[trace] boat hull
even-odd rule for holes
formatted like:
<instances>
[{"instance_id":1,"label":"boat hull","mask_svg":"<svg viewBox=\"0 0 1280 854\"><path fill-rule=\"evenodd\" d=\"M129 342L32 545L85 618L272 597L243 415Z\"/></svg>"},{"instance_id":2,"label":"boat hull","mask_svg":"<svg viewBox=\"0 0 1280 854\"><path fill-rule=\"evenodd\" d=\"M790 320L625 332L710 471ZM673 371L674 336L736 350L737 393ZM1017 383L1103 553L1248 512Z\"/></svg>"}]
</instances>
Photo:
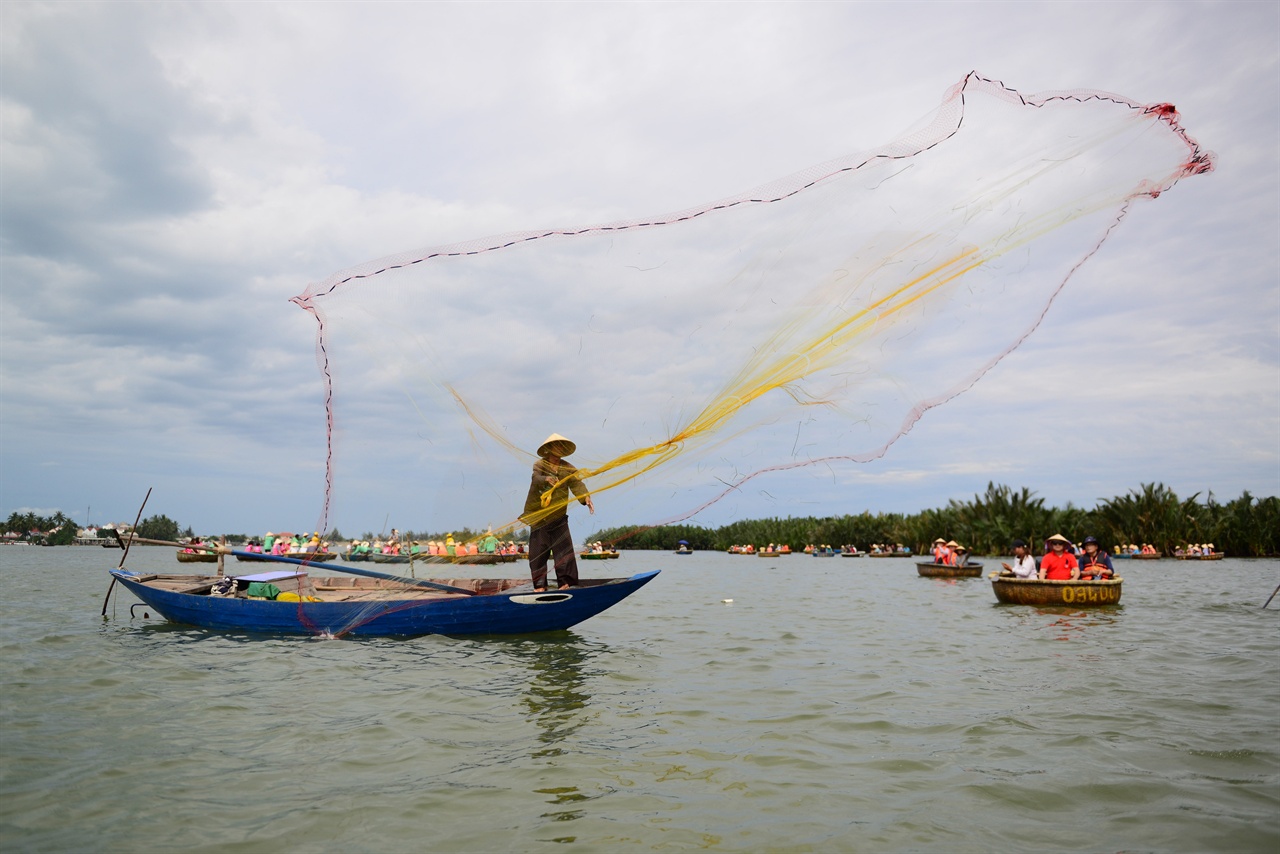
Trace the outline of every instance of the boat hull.
<instances>
[{"instance_id":1,"label":"boat hull","mask_svg":"<svg viewBox=\"0 0 1280 854\"><path fill-rule=\"evenodd\" d=\"M202 595L148 586L144 581L155 576L140 576L126 570L111 570L111 575L144 603L171 622L209 629L277 634L388 637L408 637L430 635L523 634L567 629L608 609L641 588L660 573L652 571L621 579L592 579L564 592L553 590L538 594L525 587L494 594L440 597L406 592L406 598L367 602L294 602Z\"/></svg>"},{"instance_id":2,"label":"boat hull","mask_svg":"<svg viewBox=\"0 0 1280 854\"><path fill-rule=\"evenodd\" d=\"M1225 557L1225 553L1217 552L1219 553L1194 555L1196 554L1184 555L1175 555L1176 560L1197 560L1204 561L1221 560Z\"/></svg>"},{"instance_id":3,"label":"boat hull","mask_svg":"<svg viewBox=\"0 0 1280 854\"><path fill-rule=\"evenodd\" d=\"M1118 604L1121 598L1123 578L1098 581L1088 581L1021 579L992 575L991 580L996 597L1000 603L1043 606L1094 607Z\"/></svg>"},{"instance_id":4,"label":"boat hull","mask_svg":"<svg viewBox=\"0 0 1280 854\"><path fill-rule=\"evenodd\" d=\"M586 552L578 554L578 558L584 560L595 560L618 559L621 554L617 551L605 551L603 552Z\"/></svg>"},{"instance_id":5,"label":"boat hull","mask_svg":"<svg viewBox=\"0 0 1280 854\"><path fill-rule=\"evenodd\" d=\"M217 554L210 552L187 552L177 551L176 556L178 563L217 563Z\"/></svg>"},{"instance_id":6,"label":"boat hull","mask_svg":"<svg viewBox=\"0 0 1280 854\"><path fill-rule=\"evenodd\" d=\"M963 566L956 566L934 563L918 562L916 565L919 576L933 578L972 578L981 576L983 568L981 564L970 564Z\"/></svg>"}]
</instances>

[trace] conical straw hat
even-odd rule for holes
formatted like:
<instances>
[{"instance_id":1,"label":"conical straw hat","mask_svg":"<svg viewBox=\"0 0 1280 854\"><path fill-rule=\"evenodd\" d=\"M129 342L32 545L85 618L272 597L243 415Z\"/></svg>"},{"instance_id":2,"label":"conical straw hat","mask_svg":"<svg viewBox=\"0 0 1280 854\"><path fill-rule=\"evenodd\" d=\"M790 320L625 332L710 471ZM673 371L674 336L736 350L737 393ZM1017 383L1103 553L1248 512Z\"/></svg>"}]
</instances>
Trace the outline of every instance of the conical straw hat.
<instances>
[{"instance_id":1,"label":"conical straw hat","mask_svg":"<svg viewBox=\"0 0 1280 854\"><path fill-rule=\"evenodd\" d=\"M553 445L560 445L560 452L557 456L563 457L571 455L576 451L576 445L572 441L557 433L553 433L542 443L537 452L539 457L546 457L550 452Z\"/></svg>"}]
</instances>

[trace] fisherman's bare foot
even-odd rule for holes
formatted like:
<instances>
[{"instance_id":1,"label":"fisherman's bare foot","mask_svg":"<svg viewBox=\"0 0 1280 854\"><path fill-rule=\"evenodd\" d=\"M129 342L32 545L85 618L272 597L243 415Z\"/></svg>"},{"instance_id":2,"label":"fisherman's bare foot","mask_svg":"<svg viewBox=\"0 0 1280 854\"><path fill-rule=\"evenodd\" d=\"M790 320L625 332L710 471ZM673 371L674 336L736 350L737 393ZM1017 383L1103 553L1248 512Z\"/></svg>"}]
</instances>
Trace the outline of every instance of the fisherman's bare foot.
<instances>
[{"instance_id":1,"label":"fisherman's bare foot","mask_svg":"<svg viewBox=\"0 0 1280 854\"><path fill-rule=\"evenodd\" d=\"M545 587L535 587L534 590L535 593L539 593L546 592L547 588Z\"/></svg>"}]
</instances>

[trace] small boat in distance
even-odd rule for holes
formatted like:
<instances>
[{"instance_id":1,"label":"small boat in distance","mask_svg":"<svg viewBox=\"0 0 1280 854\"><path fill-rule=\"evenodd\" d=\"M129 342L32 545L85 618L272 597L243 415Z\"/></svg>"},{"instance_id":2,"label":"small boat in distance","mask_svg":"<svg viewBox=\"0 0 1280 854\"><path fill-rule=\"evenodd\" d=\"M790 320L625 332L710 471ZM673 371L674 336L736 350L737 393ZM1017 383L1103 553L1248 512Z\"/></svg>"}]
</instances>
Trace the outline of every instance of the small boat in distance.
<instances>
[{"instance_id":1,"label":"small boat in distance","mask_svg":"<svg viewBox=\"0 0 1280 854\"><path fill-rule=\"evenodd\" d=\"M1121 598L1123 578L1117 577L1112 579L1088 581L1024 579L992 573L989 576L997 599L1000 603L1043 606L1091 607L1118 604Z\"/></svg>"},{"instance_id":2,"label":"small boat in distance","mask_svg":"<svg viewBox=\"0 0 1280 854\"><path fill-rule=\"evenodd\" d=\"M607 550L603 551L588 551L579 553L578 558L586 560L595 560L616 559L620 557L620 553L615 550Z\"/></svg>"},{"instance_id":3,"label":"small boat in distance","mask_svg":"<svg viewBox=\"0 0 1280 854\"><path fill-rule=\"evenodd\" d=\"M689 544L686 540L680 540L674 554L692 554L692 550Z\"/></svg>"},{"instance_id":4,"label":"small boat in distance","mask_svg":"<svg viewBox=\"0 0 1280 854\"><path fill-rule=\"evenodd\" d=\"M927 562L916 562L917 570L920 577L935 578L975 578L981 576L983 567L978 563L970 563L960 566Z\"/></svg>"},{"instance_id":5,"label":"small boat in distance","mask_svg":"<svg viewBox=\"0 0 1280 854\"><path fill-rule=\"evenodd\" d=\"M299 552L295 553L285 553L279 556L312 562L324 562L336 560L339 555L333 552ZM238 554L235 559L240 562L271 562L273 556L264 554L258 555Z\"/></svg>"},{"instance_id":6,"label":"small boat in distance","mask_svg":"<svg viewBox=\"0 0 1280 854\"><path fill-rule=\"evenodd\" d=\"M425 553L412 554L408 553L390 554L371 552L365 556L369 562L384 564L477 565L490 565L502 563L512 563L528 555L485 553L458 555L438 554L434 555Z\"/></svg>"},{"instance_id":7,"label":"small boat in distance","mask_svg":"<svg viewBox=\"0 0 1280 854\"><path fill-rule=\"evenodd\" d=\"M217 563L217 555L211 552L178 550L176 554L177 561L180 563Z\"/></svg>"}]
</instances>

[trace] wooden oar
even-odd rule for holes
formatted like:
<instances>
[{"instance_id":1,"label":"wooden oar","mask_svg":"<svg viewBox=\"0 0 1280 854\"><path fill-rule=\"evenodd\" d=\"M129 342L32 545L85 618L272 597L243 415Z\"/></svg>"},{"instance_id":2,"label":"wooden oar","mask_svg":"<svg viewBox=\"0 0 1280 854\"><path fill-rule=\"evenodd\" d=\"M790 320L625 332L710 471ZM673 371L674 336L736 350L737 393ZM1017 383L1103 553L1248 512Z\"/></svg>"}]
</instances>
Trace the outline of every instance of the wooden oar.
<instances>
[{"instance_id":1,"label":"wooden oar","mask_svg":"<svg viewBox=\"0 0 1280 854\"><path fill-rule=\"evenodd\" d=\"M121 541L118 530L111 529L121 547L122 551L122 557L117 569L122 569L128 556L129 547ZM101 615L105 618L108 604L116 582L116 578L114 574L104 599ZM135 530L140 520L141 515L153 489L149 488L136 516L134 526L131 530L131 539L132 537L132 531Z\"/></svg>"},{"instance_id":2,"label":"wooden oar","mask_svg":"<svg viewBox=\"0 0 1280 854\"><path fill-rule=\"evenodd\" d=\"M194 547L207 551L269 561L312 567L322 566L326 569L354 575L392 581L409 586L418 586L471 596L478 595L475 591L439 583L344 566L324 564L320 562L262 553L240 551L217 545L201 544ZM153 545L170 546L180 548L191 548L190 544L134 537L130 541Z\"/></svg>"},{"instance_id":3,"label":"wooden oar","mask_svg":"<svg viewBox=\"0 0 1280 854\"><path fill-rule=\"evenodd\" d=\"M1280 586L1279 584L1275 590L1268 599L1266 603L1262 606L1264 610L1280 591Z\"/></svg>"}]
</instances>

